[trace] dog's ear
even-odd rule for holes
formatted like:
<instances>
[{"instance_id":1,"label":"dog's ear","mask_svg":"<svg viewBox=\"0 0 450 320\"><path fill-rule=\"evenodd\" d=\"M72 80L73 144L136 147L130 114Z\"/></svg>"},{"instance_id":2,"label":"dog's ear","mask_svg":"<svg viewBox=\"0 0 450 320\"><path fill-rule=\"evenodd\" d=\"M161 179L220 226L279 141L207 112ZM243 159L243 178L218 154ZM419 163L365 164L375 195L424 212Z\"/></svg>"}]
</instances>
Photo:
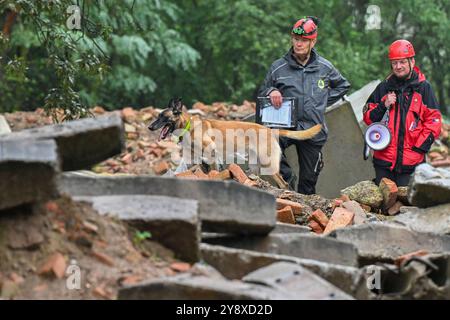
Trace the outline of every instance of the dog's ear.
<instances>
[{"instance_id":1,"label":"dog's ear","mask_svg":"<svg viewBox=\"0 0 450 320\"><path fill-rule=\"evenodd\" d=\"M172 107L172 111L176 116L176 114L180 114L182 113L182 109L183 105L181 101L182 101L182 98L175 98L177 99L172 99L171 102L173 101Z\"/></svg>"}]
</instances>

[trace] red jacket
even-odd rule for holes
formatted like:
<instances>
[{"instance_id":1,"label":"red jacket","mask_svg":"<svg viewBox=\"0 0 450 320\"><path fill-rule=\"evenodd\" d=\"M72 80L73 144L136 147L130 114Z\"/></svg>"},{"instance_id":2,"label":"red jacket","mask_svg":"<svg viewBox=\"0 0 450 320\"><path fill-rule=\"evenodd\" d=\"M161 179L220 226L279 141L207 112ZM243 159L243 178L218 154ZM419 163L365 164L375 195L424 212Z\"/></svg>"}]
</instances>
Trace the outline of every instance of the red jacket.
<instances>
[{"instance_id":1,"label":"red jacket","mask_svg":"<svg viewBox=\"0 0 450 320\"><path fill-rule=\"evenodd\" d=\"M410 79L403 81L392 75L379 84L368 100L364 110L364 121L367 125L381 121L387 109L384 103L387 94L392 91L396 93L396 104L390 108L388 126L392 136L391 142L386 149L379 151L374 151L373 160L375 166L382 167L401 173L411 173L418 164L422 163L433 142L440 134L442 121L437 100L429 83L419 69L415 67Z\"/></svg>"}]
</instances>

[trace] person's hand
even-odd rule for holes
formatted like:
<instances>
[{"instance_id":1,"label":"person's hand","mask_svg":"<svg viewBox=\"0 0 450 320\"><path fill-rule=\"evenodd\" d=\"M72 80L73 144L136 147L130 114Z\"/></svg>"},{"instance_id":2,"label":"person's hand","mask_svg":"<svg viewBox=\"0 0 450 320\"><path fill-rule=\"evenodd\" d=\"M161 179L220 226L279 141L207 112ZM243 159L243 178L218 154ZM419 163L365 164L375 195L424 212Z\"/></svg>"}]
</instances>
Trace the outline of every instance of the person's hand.
<instances>
[{"instance_id":1,"label":"person's hand","mask_svg":"<svg viewBox=\"0 0 450 320\"><path fill-rule=\"evenodd\" d=\"M277 109L278 109L281 107L282 103L282 96L279 90L273 90L269 95L271 102L272 105Z\"/></svg>"},{"instance_id":2,"label":"person's hand","mask_svg":"<svg viewBox=\"0 0 450 320\"><path fill-rule=\"evenodd\" d=\"M386 99L384 103L385 105L388 109L392 107L396 102L396 94L393 92L389 92L387 95Z\"/></svg>"}]
</instances>

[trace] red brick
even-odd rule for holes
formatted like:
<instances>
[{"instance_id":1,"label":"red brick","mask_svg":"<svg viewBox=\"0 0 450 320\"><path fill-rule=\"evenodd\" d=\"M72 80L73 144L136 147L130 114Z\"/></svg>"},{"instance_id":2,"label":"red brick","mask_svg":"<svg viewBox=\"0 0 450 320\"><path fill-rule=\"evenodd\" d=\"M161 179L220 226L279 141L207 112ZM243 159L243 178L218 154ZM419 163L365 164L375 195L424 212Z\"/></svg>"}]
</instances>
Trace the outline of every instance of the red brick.
<instances>
[{"instance_id":1,"label":"red brick","mask_svg":"<svg viewBox=\"0 0 450 320\"><path fill-rule=\"evenodd\" d=\"M38 271L38 275L53 275L60 279L64 277L67 265L64 257L61 253L57 252L51 256L41 267Z\"/></svg>"},{"instance_id":2,"label":"red brick","mask_svg":"<svg viewBox=\"0 0 450 320\"><path fill-rule=\"evenodd\" d=\"M248 178L244 183L244 185L251 187L254 187L258 185L258 183L257 182L252 180Z\"/></svg>"},{"instance_id":3,"label":"red brick","mask_svg":"<svg viewBox=\"0 0 450 320\"><path fill-rule=\"evenodd\" d=\"M438 152L430 152L428 155L431 161L440 160L444 159L444 156L442 155Z\"/></svg>"},{"instance_id":4,"label":"red brick","mask_svg":"<svg viewBox=\"0 0 450 320\"><path fill-rule=\"evenodd\" d=\"M339 228L342 228L352 224L354 216L354 213L344 208L339 207L334 210L334 211L324 231L325 235Z\"/></svg>"},{"instance_id":5,"label":"red brick","mask_svg":"<svg viewBox=\"0 0 450 320\"><path fill-rule=\"evenodd\" d=\"M420 250L413 252L400 256L394 260L395 265L400 266L400 265L413 257L419 257L427 255L429 253L425 250Z\"/></svg>"},{"instance_id":6,"label":"red brick","mask_svg":"<svg viewBox=\"0 0 450 320\"><path fill-rule=\"evenodd\" d=\"M169 166L167 162L165 161L161 161L152 167L155 173L159 175L163 174L169 170Z\"/></svg>"},{"instance_id":7,"label":"red brick","mask_svg":"<svg viewBox=\"0 0 450 320\"><path fill-rule=\"evenodd\" d=\"M194 173L194 175L198 177L200 179L209 179L208 175L203 172L200 168L197 168Z\"/></svg>"},{"instance_id":8,"label":"red brick","mask_svg":"<svg viewBox=\"0 0 450 320\"><path fill-rule=\"evenodd\" d=\"M126 155L121 158L121 161L126 164L131 164L132 162L132 154L128 153Z\"/></svg>"},{"instance_id":9,"label":"red brick","mask_svg":"<svg viewBox=\"0 0 450 320\"><path fill-rule=\"evenodd\" d=\"M220 172L216 170L212 170L208 173L208 177L211 179L216 179L220 173Z\"/></svg>"},{"instance_id":10,"label":"red brick","mask_svg":"<svg viewBox=\"0 0 450 320\"><path fill-rule=\"evenodd\" d=\"M322 210L318 209L312 213L308 218L309 221L316 221L324 230L327 225L329 221L328 217L323 212Z\"/></svg>"},{"instance_id":11,"label":"red brick","mask_svg":"<svg viewBox=\"0 0 450 320\"><path fill-rule=\"evenodd\" d=\"M129 107L122 109L122 116L125 118L134 118L136 114L135 110L133 108Z\"/></svg>"},{"instance_id":12,"label":"red brick","mask_svg":"<svg viewBox=\"0 0 450 320\"><path fill-rule=\"evenodd\" d=\"M450 157L445 158L447 159L432 161L431 164L433 167L445 167L450 166Z\"/></svg>"},{"instance_id":13,"label":"red brick","mask_svg":"<svg viewBox=\"0 0 450 320\"><path fill-rule=\"evenodd\" d=\"M388 209L387 213L391 216L398 214L400 211L400 207L401 207L405 204L401 203L403 202L397 201L393 206Z\"/></svg>"},{"instance_id":14,"label":"red brick","mask_svg":"<svg viewBox=\"0 0 450 320\"><path fill-rule=\"evenodd\" d=\"M244 172L239 166L235 164L231 164L228 168L232 175L233 179L237 180L238 182L243 184L248 178L246 174Z\"/></svg>"},{"instance_id":15,"label":"red brick","mask_svg":"<svg viewBox=\"0 0 450 320\"><path fill-rule=\"evenodd\" d=\"M295 224L295 218L291 207L289 206L287 206L277 211L277 221L285 223L294 224Z\"/></svg>"},{"instance_id":16,"label":"red brick","mask_svg":"<svg viewBox=\"0 0 450 320\"><path fill-rule=\"evenodd\" d=\"M339 200L343 200L341 201L346 202L351 201L350 197L348 195L344 194L343 194L337 199Z\"/></svg>"},{"instance_id":17,"label":"red brick","mask_svg":"<svg viewBox=\"0 0 450 320\"><path fill-rule=\"evenodd\" d=\"M383 178L380 183L379 187L383 195L384 203L384 207L386 210L393 206L395 203L397 199L398 189L397 185L391 180L387 178Z\"/></svg>"},{"instance_id":18,"label":"red brick","mask_svg":"<svg viewBox=\"0 0 450 320\"><path fill-rule=\"evenodd\" d=\"M311 220L308 225L312 230L312 231L317 234L321 234L325 231L324 230L319 223L313 220Z\"/></svg>"},{"instance_id":19,"label":"red brick","mask_svg":"<svg viewBox=\"0 0 450 320\"><path fill-rule=\"evenodd\" d=\"M190 270L191 266L189 263L179 262L174 262L176 263L172 263L170 266L171 269L177 272L186 272Z\"/></svg>"},{"instance_id":20,"label":"red brick","mask_svg":"<svg viewBox=\"0 0 450 320\"><path fill-rule=\"evenodd\" d=\"M276 201L277 206L277 210L283 209L284 207L289 206L292 208L294 215L301 215L304 206L299 203L284 199L277 198Z\"/></svg>"},{"instance_id":21,"label":"red brick","mask_svg":"<svg viewBox=\"0 0 450 320\"><path fill-rule=\"evenodd\" d=\"M106 254L96 251L92 251L92 255L101 262L109 266L114 266L114 261L111 257Z\"/></svg>"},{"instance_id":22,"label":"red brick","mask_svg":"<svg viewBox=\"0 0 450 320\"><path fill-rule=\"evenodd\" d=\"M175 176L181 178L185 178L198 179L198 178L194 173L189 170L179 173L175 174Z\"/></svg>"}]
</instances>

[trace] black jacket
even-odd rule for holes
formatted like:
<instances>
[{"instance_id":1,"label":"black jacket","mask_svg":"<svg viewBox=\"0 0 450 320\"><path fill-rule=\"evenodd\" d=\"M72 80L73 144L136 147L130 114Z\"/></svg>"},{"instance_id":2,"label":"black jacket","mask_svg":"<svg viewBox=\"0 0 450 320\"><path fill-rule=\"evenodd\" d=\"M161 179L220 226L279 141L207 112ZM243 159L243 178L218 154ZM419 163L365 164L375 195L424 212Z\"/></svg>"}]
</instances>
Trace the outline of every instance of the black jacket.
<instances>
[{"instance_id":1,"label":"black jacket","mask_svg":"<svg viewBox=\"0 0 450 320\"><path fill-rule=\"evenodd\" d=\"M322 131L311 140L316 144L324 144L327 138L328 130L325 123L324 114L326 108L344 96L350 87L349 83L330 62L319 55L314 48L311 52L310 61L304 66L300 65L293 56L293 51L292 47L284 57L275 61L272 65L259 92L259 96L267 96L275 89L279 90L283 96L297 97L299 101L299 108L297 130L302 130L307 129L317 124L323 124Z\"/></svg>"}]
</instances>

